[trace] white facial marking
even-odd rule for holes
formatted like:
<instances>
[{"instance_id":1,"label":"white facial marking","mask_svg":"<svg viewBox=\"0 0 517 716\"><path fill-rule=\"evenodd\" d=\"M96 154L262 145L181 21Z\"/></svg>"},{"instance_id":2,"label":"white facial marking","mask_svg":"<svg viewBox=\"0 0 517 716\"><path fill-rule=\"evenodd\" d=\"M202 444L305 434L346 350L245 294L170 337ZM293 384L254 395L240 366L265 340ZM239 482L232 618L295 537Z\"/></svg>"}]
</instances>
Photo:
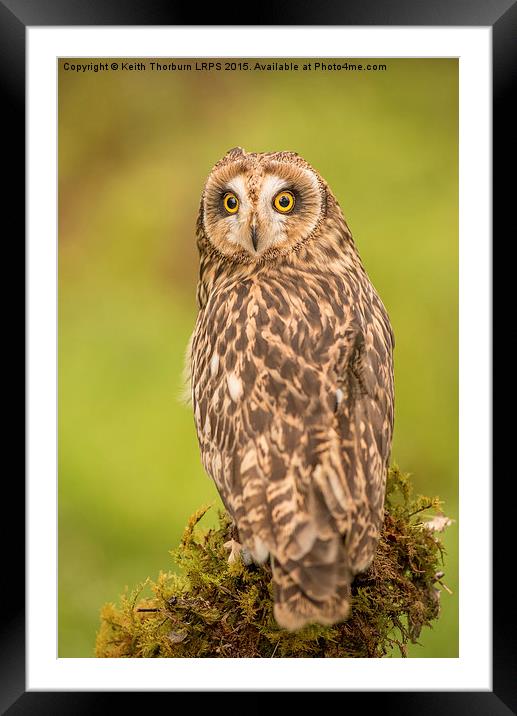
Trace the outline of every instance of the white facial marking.
<instances>
[{"instance_id":1,"label":"white facial marking","mask_svg":"<svg viewBox=\"0 0 517 716\"><path fill-rule=\"evenodd\" d=\"M245 178L241 175L237 175L228 182L227 185L228 189L236 194L240 202L240 206L247 201L246 189L245 184Z\"/></svg>"},{"instance_id":2,"label":"white facial marking","mask_svg":"<svg viewBox=\"0 0 517 716\"><path fill-rule=\"evenodd\" d=\"M236 402L241 398L243 393L243 389L242 382L235 372L232 372L227 375L227 384L231 399Z\"/></svg>"},{"instance_id":3,"label":"white facial marking","mask_svg":"<svg viewBox=\"0 0 517 716\"><path fill-rule=\"evenodd\" d=\"M245 177L242 175L238 175L230 180L227 184L227 190L236 194L239 202L239 207L237 213L225 217L224 221L229 223L230 229L226 237L231 243L238 244L244 248L249 249L249 232L248 221L251 208L251 204L247 195Z\"/></svg>"},{"instance_id":4,"label":"white facial marking","mask_svg":"<svg viewBox=\"0 0 517 716\"><path fill-rule=\"evenodd\" d=\"M261 194L262 194L261 201L266 204L271 205L274 198L281 190L288 188L288 182L284 179L275 175L269 175L265 177L262 185Z\"/></svg>"},{"instance_id":5,"label":"white facial marking","mask_svg":"<svg viewBox=\"0 0 517 716\"><path fill-rule=\"evenodd\" d=\"M211 359L210 364L210 373L212 378L213 378L217 375L219 367L219 357L217 353L218 352L214 352Z\"/></svg>"},{"instance_id":6,"label":"white facial marking","mask_svg":"<svg viewBox=\"0 0 517 716\"><path fill-rule=\"evenodd\" d=\"M338 388L336 391L336 398L337 406L339 406L343 400L344 396L344 394L342 390Z\"/></svg>"},{"instance_id":7,"label":"white facial marking","mask_svg":"<svg viewBox=\"0 0 517 716\"><path fill-rule=\"evenodd\" d=\"M242 243L239 236L246 223L248 214L251 206L247 195L245 180L243 176L235 176L227 185L229 190L235 193L239 202L239 207L237 213L228 217L231 221L233 226L228 239L237 243Z\"/></svg>"}]
</instances>

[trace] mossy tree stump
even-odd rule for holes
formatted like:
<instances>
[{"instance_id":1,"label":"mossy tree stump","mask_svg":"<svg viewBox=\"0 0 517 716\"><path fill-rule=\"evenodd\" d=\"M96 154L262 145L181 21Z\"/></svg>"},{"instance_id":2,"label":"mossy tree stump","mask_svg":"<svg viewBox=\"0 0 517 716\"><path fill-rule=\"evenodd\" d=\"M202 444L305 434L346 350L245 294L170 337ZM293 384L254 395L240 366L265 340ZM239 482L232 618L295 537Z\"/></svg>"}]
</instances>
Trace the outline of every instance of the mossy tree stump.
<instances>
[{"instance_id":1,"label":"mossy tree stump","mask_svg":"<svg viewBox=\"0 0 517 716\"><path fill-rule=\"evenodd\" d=\"M273 618L271 572L268 566L245 566L240 559L229 564L225 543L231 539L231 524L226 514L221 513L219 529L201 530L197 524L209 508L202 508L190 519L179 548L171 553L180 572L161 572L156 581L147 579L131 593L122 597L120 606L106 603L101 612L101 623L96 642L96 657L382 657L392 652L394 646L406 657L406 644L416 642L422 629L438 617L442 580L443 547L436 533L451 523L442 514L439 498L412 497L409 476L392 467L388 476L384 525L378 549L371 567L353 582L350 618L345 622L331 627L311 625L293 634L279 628ZM143 590L148 584L155 595L150 599L139 598ZM434 518L429 520L429 511L434 511Z\"/></svg>"}]
</instances>

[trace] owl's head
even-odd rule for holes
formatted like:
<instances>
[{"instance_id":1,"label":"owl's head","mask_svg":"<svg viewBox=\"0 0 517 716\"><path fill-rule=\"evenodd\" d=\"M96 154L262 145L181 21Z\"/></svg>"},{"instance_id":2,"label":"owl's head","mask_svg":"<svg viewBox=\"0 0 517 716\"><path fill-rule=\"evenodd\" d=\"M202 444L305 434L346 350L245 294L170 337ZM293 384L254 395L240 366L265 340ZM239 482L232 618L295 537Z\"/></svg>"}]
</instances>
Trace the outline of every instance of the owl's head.
<instances>
[{"instance_id":1,"label":"owl's head","mask_svg":"<svg viewBox=\"0 0 517 716\"><path fill-rule=\"evenodd\" d=\"M280 253L284 254L313 235L325 216L329 197L328 188L321 178L307 162L293 152L263 153L247 153L239 147L231 150L215 165L206 182L200 208L200 220L204 235L216 250L225 256L247 261L260 260Z\"/></svg>"}]
</instances>

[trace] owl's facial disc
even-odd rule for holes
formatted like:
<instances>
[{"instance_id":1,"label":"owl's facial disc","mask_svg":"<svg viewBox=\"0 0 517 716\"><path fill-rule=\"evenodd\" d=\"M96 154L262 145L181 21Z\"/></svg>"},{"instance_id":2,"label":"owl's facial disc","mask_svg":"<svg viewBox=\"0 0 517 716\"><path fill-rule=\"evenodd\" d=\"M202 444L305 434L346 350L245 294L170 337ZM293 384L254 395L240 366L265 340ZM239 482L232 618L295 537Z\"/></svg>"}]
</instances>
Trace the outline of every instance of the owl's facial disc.
<instances>
[{"instance_id":1,"label":"owl's facial disc","mask_svg":"<svg viewBox=\"0 0 517 716\"><path fill-rule=\"evenodd\" d=\"M315 173L306 167L281 161L253 162L240 159L216 170L209 179L205 188L203 211L203 221L207 237L220 252L228 256L241 256L244 251L249 258L258 260L275 249L290 249L308 237L317 225L322 213L322 189Z\"/></svg>"}]
</instances>

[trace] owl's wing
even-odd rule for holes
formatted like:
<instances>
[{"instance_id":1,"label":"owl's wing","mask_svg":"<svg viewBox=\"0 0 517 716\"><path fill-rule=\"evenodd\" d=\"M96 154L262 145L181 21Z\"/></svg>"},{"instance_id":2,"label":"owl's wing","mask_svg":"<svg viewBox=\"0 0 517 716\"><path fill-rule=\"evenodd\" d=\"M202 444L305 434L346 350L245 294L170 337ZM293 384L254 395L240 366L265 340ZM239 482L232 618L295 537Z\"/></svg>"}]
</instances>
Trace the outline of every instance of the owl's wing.
<instances>
[{"instance_id":1,"label":"owl's wing","mask_svg":"<svg viewBox=\"0 0 517 716\"><path fill-rule=\"evenodd\" d=\"M329 512L345 540L350 567L353 573L365 570L374 556L383 519L386 473L391 444L393 421L392 335L388 325L386 330L375 331L371 325L351 331L344 342L336 367L337 381L336 417L341 449L340 462L328 463L326 469L317 471L315 489L320 493ZM347 492L341 491L336 485L336 475L340 486L346 484Z\"/></svg>"},{"instance_id":2,"label":"owl's wing","mask_svg":"<svg viewBox=\"0 0 517 716\"><path fill-rule=\"evenodd\" d=\"M308 429L308 438L305 444L302 430L311 423L302 417L299 430L300 450L295 452L305 469L292 472L292 462L284 461L285 483L292 482L303 496L297 511L294 504L286 508L288 522L282 543L283 549L273 563L275 591L275 616L279 624L287 628L296 629L309 622L333 623L347 617L351 583L354 575L368 567L376 551L383 519L386 474L393 425L392 338L391 331L382 331L372 340L370 331L353 326L335 340L339 351L336 363L331 360L320 368L323 382L329 381L335 402L321 400L321 414Z\"/></svg>"}]
</instances>

